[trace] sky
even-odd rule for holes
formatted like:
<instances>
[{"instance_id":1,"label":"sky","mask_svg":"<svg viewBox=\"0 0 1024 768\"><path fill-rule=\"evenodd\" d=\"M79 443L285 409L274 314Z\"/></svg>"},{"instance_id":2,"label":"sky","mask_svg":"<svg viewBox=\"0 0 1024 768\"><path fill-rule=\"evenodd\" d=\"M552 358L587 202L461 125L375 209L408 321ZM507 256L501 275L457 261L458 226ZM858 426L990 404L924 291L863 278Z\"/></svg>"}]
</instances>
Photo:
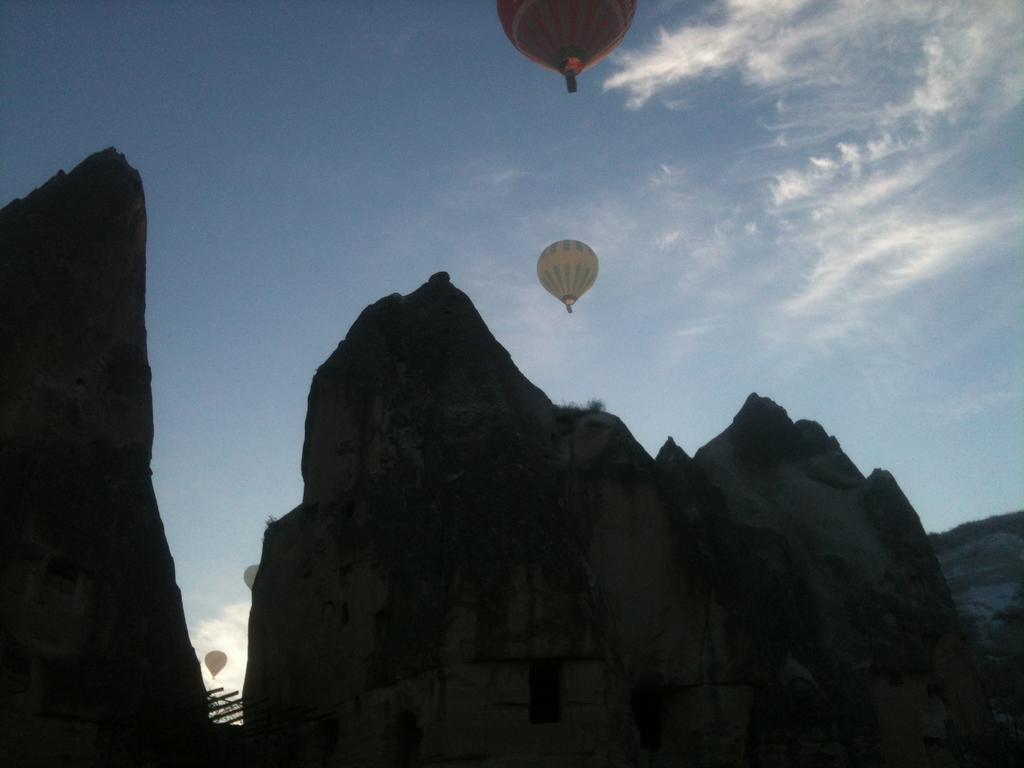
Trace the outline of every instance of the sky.
<instances>
[{"instance_id":1,"label":"sky","mask_svg":"<svg viewBox=\"0 0 1024 768\"><path fill-rule=\"evenodd\" d=\"M711 0L640 0L633 28L616 53L580 77L579 93L568 95L560 78L521 57L504 35L491 0L339 2L0 2L0 206L112 145L142 174L148 210L147 323L154 403L153 479L196 653L224 649L230 663L212 684L241 687L249 597L242 570L259 561L266 520L284 515L301 501L300 458L309 381L365 306L393 292L409 293L441 269L468 295L523 373L557 402L602 399L653 455L669 435L691 455L727 427L749 393L756 391L832 433L861 470L890 469L930 532L1024 507L1024 9L1019 0ZM536 281L536 258L548 243L569 237L590 243L600 259L600 278L570 316Z\"/></svg>"}]
</instances>

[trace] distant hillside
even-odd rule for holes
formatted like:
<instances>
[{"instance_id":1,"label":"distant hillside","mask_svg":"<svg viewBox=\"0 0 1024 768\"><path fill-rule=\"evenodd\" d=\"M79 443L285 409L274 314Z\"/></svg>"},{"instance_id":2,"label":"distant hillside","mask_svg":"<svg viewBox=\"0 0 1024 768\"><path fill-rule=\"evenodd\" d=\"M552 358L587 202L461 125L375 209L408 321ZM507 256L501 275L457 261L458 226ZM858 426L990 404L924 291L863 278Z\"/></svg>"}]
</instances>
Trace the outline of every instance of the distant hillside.
<instances>
[{"instance_id":1,"label":"distant hillside","mask_svg":"<svg viewBox=\"0 0 1024 768\"><path fill-rule=\"evenodd\" d=\"M1012 745L1016 766L1024 766L1024 510L963 524L945 533L928 535L944 573L996 717Z\"/></svg>"},{"instance_id":2,"label":"distant hillside","mask_svg":"<svg viewBox=\"0 0 1024 768\"><path fill-rule=\"evenodd\" d=\"M994 516L981 520L967 522L941 533L928 533L934 547L946 550L975 539L988 533L1010 533L1024 539L1024 510Z\"/></svg>"}]
</instances>

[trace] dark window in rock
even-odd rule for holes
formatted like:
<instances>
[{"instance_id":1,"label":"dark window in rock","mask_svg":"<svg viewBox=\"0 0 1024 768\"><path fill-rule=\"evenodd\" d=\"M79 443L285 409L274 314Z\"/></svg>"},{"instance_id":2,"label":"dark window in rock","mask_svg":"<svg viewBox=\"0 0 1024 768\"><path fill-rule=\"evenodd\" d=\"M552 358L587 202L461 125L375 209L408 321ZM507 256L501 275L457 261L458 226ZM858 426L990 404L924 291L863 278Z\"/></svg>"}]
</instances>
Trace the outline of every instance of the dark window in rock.
<instances>
[{"instance_id":1,"label":"dark window in rock","mask_svg":"<svg viewBox=\"0 0 1024 768\"><path fill-rule=\"evenodd\" d=\"M529 708L529 718L531 724L550 723L560 722L560 663L554 660L530 661L529 674L529 687L530 691Z\"/></svg>"},{"instance_id":2,"label":"dark window in rock","mask_svg":"<svg viewBox=\"0 0 1024 768\"><path fill-rule=\"evenodd\" d=\"M59 606L70 609L73 605L77 586L79 570L73 565L57 560L51 560L47 564L42 574L40 586L35 593L35 601L47 605Z\"/></svg>"},{"instance_id":3,"label":"dark window in rock","mask_svg":"<svg viewBox=\"0 0 1024 768\"><path fill-rule=\"evenodd\" d=\"M395 720L395 768L417 768L420 764L420 744L422 737L422 730L418 725L416 717L412 712L404 711L397 714Z\"/></svg>"},{"instance_id":4,"label":"dark window in rock","mask_svg":"<svg viewBox=\"0 0 1024 768\"><path fill-rule=\"evenodd\" d=\"M661 724L662 692L657 689L633 689L630 693L630 706L634 723L639 732L640 740L640 747L645 750L654 751L661 750Z\"/></svg>"},{"instance_id":5,"label":"dark window in rock","mask_svg":"<svg viewBox=\"0 0 1024 768\"><path fill-rule=\"evenodd\" d=\"M348 603L342 603L341 610L341 620L342 624L348 624L350 617Z\"/></svg>"},{"instance_id":6,"label":"dark window in rock","mask_svg":"<svg viewBox=\"0 0 1024 768\"><path fill-rule=\"evenodd\" d=\"M78 575L78 568L68 563L57 560L51 560L47 567L47 577L48 583L58 590L66 594L73 594Z\"/></svg>"},{"instance_id":7,"label":"dark window in rock","mask_svg":"<svg viewBox=\"0 0 1024 768\"><path fill-rule=\"evenodd\" d=\"M374 625L375 635L378 641L387 636L390 626L390 620L387 608L383 608L374 615Z\"/></svg>"},{"instance_id":8,"label":"dark window in rock","mask_svg":"<svg viewBox=\"0 0 1024 768\"><path fill-rule=\"evenodd\" d=\"M337 745L339 734L339 724L337 718L329 718L318 722L318 728L324 762L325 765L328 759L334 754Z\"/></svg>"},{"instance_id":9,"label":"dark window in rock","mask_svg":"<svg viewBox=\"0 0 1024 768\"><path fill-rule=\"evenodd\" d=\"M0 685L7 694L18 694L28 692L31 679L31 657L14 646L8 646L0 655Z\"/></svg>"},{"instance_id":10,"label":"dark window in rock","mask_svg":"<svg viewBox=\"0 0 1024 768\"><path fill-rule=\"evenodd\" d=\"M355 500L350 499L345 502L345 516L347 519L351 519L354 517L355 509Z\"/></svg>"},{"instance_id":11,"label":"dark window in rock","mask_svg":"<svg viewBox=\"0 0 1024 768\"><path fill-rule=\"evenodd\" d=\"M949 719L945 722L947 737L946 742L946 746L954 756L963 756L966 748L959 724L955 719Z\"/></svg>"}]
</instances>

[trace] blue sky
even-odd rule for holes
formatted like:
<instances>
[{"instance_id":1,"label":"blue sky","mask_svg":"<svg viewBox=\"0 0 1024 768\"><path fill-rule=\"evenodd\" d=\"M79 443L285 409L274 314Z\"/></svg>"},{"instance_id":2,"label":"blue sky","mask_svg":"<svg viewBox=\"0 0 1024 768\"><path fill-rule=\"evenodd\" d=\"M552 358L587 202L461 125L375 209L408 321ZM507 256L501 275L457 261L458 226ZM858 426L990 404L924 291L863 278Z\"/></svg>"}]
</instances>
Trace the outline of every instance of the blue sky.
<instances>
[{"instance_id":1,"label":"blue sky","mask_svg":"<svg viewBox=\"0 0 1024 768\"><path fill-rule=\"evenodd\" d=\"M241 571L258 560L265 519L286 513L301 499L300 454L309 380L366 305L391 292L408 293L441 268L466 292L522 371L555 401L602 398L653 454L669 434L691 454L726 427L750 391L774 398L794 417L819 420L865 473L878 466L892 471L930 531L1024 506L1024 9L1018 1L817 0L640 1L633 28L618 53L581 77L579 94L517 54L504 36L490 0L248 3L206 2L0 2L0 205L24 194L94 151L113 145L143 174L149 216L147 320L155 406L154 481L197 652L221 646L233 659L218 681L240 681L248 595ZM602 260L599 280L571 317L536 283L536 257L549 242L566 237L587 241Z\"/></svg>"}]
</instances>

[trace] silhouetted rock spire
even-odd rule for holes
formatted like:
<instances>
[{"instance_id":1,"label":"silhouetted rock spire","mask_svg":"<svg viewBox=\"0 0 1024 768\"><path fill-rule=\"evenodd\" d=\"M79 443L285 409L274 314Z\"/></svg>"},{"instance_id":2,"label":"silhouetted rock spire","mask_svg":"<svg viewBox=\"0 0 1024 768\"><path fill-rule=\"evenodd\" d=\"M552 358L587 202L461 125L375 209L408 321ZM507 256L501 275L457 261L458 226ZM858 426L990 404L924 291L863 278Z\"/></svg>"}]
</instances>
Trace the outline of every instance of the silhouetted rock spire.
<instances>
[{"instance_id":1,"label":"silhouetted rock spire","mask_svg":"<svg viewBox=\"0 0 1024 768\"><path fill-rule=\"evenodd\" d=\"M151 484L152 411L144 318L146 217L141 177L113 148L92 155L68 174L60 173L22 200L15 200L0 211L0 598L0 660L5 682L0 694L0 742L9 765L192 765L201 751L206 725L203 684L186 629L179 592Z\"/></svg>"}]
</instances>

